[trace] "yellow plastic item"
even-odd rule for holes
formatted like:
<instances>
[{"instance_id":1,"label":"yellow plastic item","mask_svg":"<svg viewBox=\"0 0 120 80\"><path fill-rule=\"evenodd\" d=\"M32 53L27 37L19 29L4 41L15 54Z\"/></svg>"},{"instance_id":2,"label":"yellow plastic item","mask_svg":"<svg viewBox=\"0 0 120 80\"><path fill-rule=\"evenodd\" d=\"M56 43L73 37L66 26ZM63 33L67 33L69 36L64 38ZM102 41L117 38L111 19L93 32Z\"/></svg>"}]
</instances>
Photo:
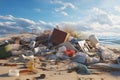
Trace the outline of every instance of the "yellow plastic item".
<instances>
[{"instance_id":1,"label":"yellow plastic item","mask_svg":"<svg viewBox=\"0 0 120 80\"><path fill-rule=\"evenodd\" d=\"M7 52L11 50L10 45L6 45L5 48Z\"/></svg>"},{"instance_id":2,"label":"yellow plastic item","mask_svg":"<svg viewBox=\"0 0 120 80\"><path fill-rule=\"evenodd\" d=\"M33 71L34 69L34 61L29 61L27 64L27 68L29 71Z\"/></svg>"}]
</instances>

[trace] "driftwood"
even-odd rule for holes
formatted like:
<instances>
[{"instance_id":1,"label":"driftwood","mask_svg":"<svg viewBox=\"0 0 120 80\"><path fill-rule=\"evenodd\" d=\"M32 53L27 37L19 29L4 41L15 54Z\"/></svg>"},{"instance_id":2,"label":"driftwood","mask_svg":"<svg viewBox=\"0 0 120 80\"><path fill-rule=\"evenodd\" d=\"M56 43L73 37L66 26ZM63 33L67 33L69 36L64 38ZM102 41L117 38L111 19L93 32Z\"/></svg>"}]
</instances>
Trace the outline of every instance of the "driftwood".
<instances>
[{"instance_id":1,"label":"driftwood","mask_svg":"<svg viewBox=\"0 0 120 80\"><path fill-rule=\"evenodd\" d=\"M21 75L27 75L32 74L30 75L35 74L38 73L36 71L32 71L25 69L24 70L20 70L19 73Z\"/></svg>"},{"instance_id":2,"label":"driftwood","mask_svg":"<svg viewBox=\"0 0 120 80\"><path fill-rule=\"evenodd\" d=\"M15 66L19 65L23 65L25 64L13 63L0 63L0 66Z\"/></svg>"},{"instance_id":3,"label":"driftwood","mask_svg":"<svg viewBox=\"0 0 120 80\"><path fill-rule=\"evenodd\" d=\"M115 70L120 71L120 64L116 64L108 63L109 64L103 63L98 63L94 64L90 66L87 67L90 69L100 69L111 70Z\"/></svg>"}]
</instances>

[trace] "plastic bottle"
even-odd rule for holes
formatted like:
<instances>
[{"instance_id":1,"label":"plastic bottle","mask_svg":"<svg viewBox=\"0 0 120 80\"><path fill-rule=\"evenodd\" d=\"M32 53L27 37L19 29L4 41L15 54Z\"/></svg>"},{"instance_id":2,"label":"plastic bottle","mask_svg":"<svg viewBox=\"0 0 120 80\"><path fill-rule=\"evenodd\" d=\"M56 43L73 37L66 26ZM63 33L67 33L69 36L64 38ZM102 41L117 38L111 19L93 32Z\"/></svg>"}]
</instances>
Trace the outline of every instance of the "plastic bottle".
<instances>
[{"instance_id":1,"label":"plastic bottle","mask_svg":"<svg viewBox=\"0 0 120 80\"><path fill-rule=\"evenodd\" d=\"M29 71L33 71L35 68L34 63L34 59L31 59L31 60L27 62L27 68Z\"/></svg>"}]
</instances>

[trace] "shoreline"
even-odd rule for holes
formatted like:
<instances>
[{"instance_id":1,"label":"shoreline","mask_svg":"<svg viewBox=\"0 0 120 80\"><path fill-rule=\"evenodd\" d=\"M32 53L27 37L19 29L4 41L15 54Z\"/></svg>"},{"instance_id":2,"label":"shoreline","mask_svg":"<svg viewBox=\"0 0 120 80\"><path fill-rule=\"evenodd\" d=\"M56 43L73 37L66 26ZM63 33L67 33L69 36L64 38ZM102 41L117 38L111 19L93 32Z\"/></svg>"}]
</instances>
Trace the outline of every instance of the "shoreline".
<instances>
[{"instance_id":1,"label":"shoreline","mask_svg":"<svg viewBox=\"0 0 120 80\"><path fill-rule=\"evenodd\" d=\"M115 49L120 50L120 45L106 45L104 46L111 49Z\"/></svg>"}]
</instances>

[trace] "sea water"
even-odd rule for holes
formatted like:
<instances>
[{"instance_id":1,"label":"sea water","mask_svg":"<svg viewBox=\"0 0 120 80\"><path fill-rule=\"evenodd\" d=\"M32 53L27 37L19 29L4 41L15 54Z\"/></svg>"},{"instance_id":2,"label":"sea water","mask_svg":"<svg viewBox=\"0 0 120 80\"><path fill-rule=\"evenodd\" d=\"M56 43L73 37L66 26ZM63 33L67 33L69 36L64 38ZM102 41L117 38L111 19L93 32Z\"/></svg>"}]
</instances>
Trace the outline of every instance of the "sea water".
<instances>
[{"instance_id":1,"label":"sea water","mask_svg":"<svg viewBox=\"0 0 120 80\"><path fill-rule=\"evenodd\" d=\"M120 36L98 36L98 38L101 44L110 45L120 45Z\"/></svg>"},{"instance_id":2,"label":"sea water","mask_svg":"<svg viewBox=\"0 0 120 80\"><path fill-rule=\"evenodd\" d=\"M0 38L5 37L5 35L0 35Z\"/></svg>"}]
</instances>

